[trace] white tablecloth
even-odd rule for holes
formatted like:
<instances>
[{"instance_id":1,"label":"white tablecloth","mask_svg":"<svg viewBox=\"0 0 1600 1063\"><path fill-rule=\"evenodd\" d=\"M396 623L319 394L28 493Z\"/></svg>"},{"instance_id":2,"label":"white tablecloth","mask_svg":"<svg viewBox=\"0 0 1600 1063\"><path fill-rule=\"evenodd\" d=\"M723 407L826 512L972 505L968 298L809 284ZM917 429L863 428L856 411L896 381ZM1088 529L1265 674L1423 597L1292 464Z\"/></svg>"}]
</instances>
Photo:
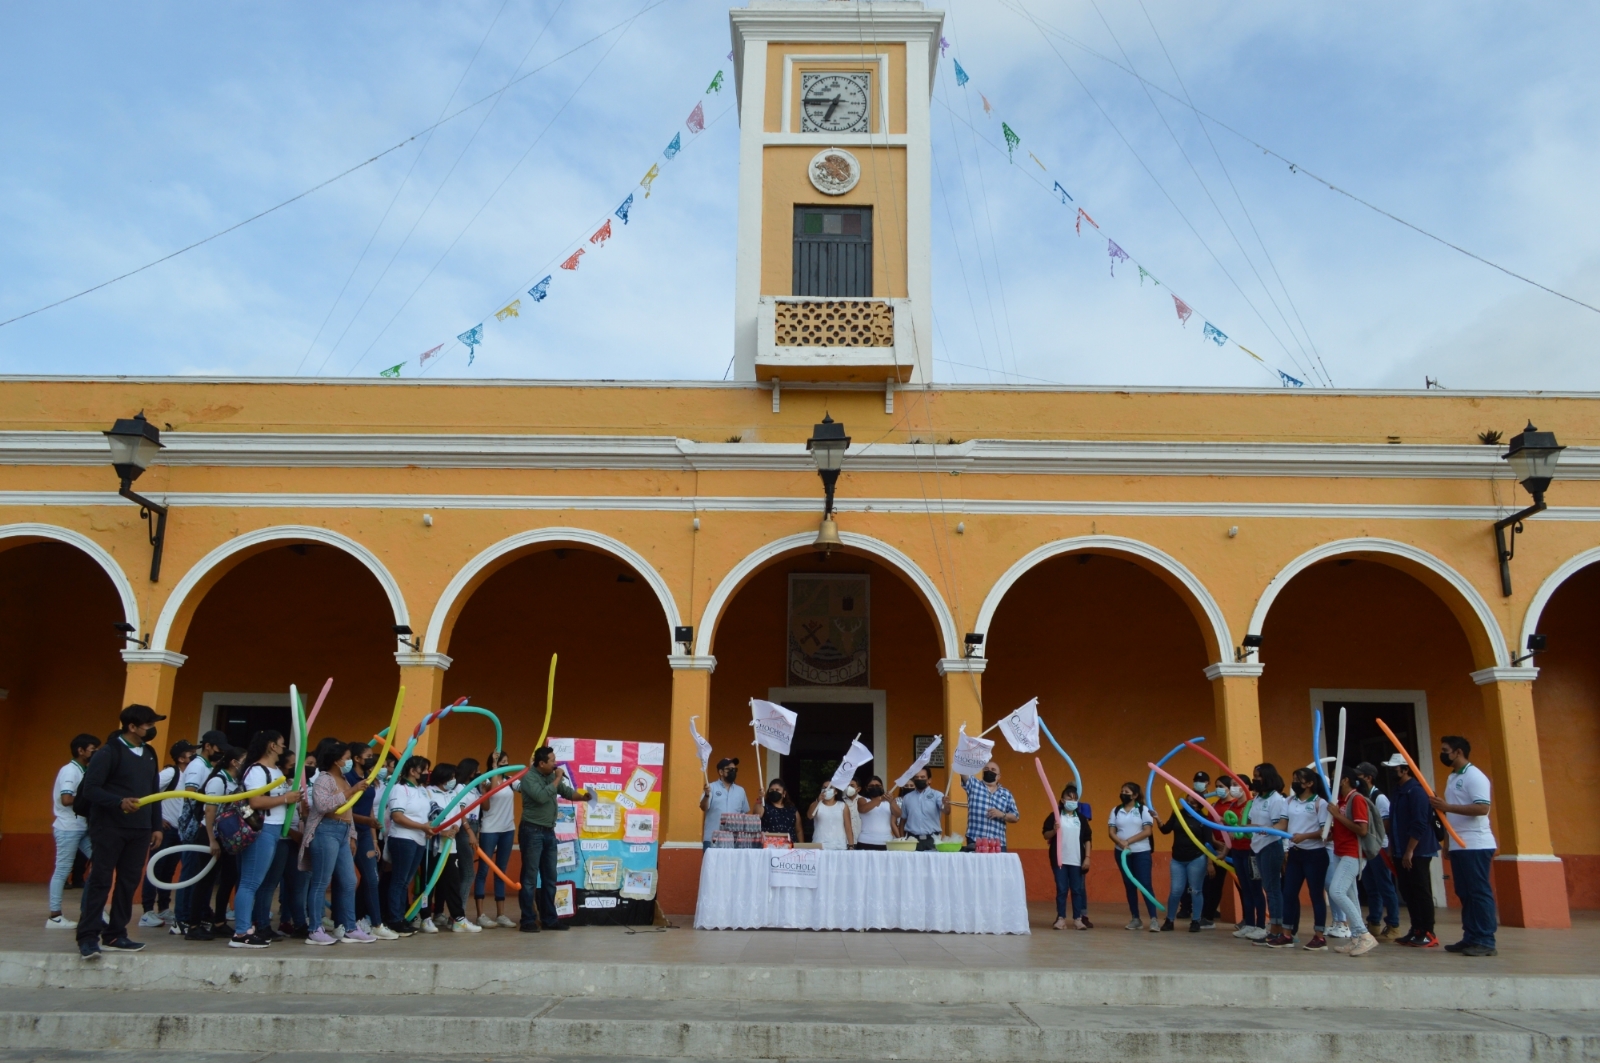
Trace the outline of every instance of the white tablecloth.
<instances>
[{"instance_id":1,"label":"white tablecloth","mask_svg":"<svg viewBox=\"0 0 1600 1063\"><path fill-rule=\"evenodd\" d=\"M695 921L699 929L781 928L823 930L897 929L970 933L1030 933L1023 873L1017 854L850 851L820 850L817 888L768 886L768 850L712 849L704 851Z\"/></svg>"}]
</instances>

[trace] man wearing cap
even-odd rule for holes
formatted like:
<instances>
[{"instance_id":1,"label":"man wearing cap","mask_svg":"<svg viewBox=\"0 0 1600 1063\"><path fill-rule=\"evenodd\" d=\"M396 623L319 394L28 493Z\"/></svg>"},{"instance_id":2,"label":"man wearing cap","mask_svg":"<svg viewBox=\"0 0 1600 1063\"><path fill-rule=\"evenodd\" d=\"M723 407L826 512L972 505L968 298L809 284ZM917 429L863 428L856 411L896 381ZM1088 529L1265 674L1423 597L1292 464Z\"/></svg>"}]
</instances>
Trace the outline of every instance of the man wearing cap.
<instances>
[{"instance_id":1,"label":"man wearing cap","mask_svg":"<svg viewBox=\"0 0 1600 1063\"><path fill-rule=\"evenodd\" d=\"M744 789L735 783L740 762L738 758L722 758L717 765L718 779L705 785L700 803L701 810L705 813L703 828L703 844L709 848L714 833L720 825L722 813L742 814L751 812L751 808Z\"/></svg>"},{"instance_id":2,"label":"man wearing cap","mask_svg":"<svg viewBox=\"0 0 1600 1063\"><path fill-rule=\"evenodd\" d=\"M160 817L151 841L155 862L154 877L171 882L173 864L181 864L181 853L162 858L159 854L179 844L178 822L184 802L183 798L171 798L160 802ZM158 889L146 876L142 884L142 905L144 912L138 924L142 929L164 926L171 898L170 890ZM158 775L158 791L163 793L176 791L184 770L193 758L195 747L181 738L169 749L169 764Z\"/></svg>"},{"instance_id":3,"label":"man wearing cap","mask_svg":"<svg viewBox=\"0 0 1600 1063\"><path fill-rule=\"evenodd\" d=\"M1381 853L1367 861L1358 882L1369 912L1368 928L1376 928L1374 935L1379 941L1392 939L1399 930L1399 901L1393 876ZM1354 768L1357 791L1370 803L1373 820L1372 828L1381 830L1385 839L1392 828L1391 801L1376 785L1377 767L1370 762L1363 761Z\"/></svg>"},{"instance_id":4,"label":"man wearing cap","mask_svg":"<svg viewBox=\"0 0 1600 1063\"><path fill-rule=\"evenodd\" d=\"M142 877L158 810L151 806L139 806L139 798L158 792L159 756L146 743L156 735L156 723L166 718L147 706L134 703L120 713L121 731L91 756L76 799L89 807L88 834L91 846L91 869L85 888L76 936L82 958L89 960L100 958L101 946L124 952L138 951L144 946L126 937L134 893ZM110 923L101 917L110 895Z\"/></svg>"},{"instance_id":5,"label":"man wearing cap","mask_svg":"<svg viewBox=\"0 0 1600 1063\"><path fill-rule=\"evenodd\" d=\"M1413 775L1404 757L1396 752L1383 766L1392 769L1399 784L1389 801L1392 821L1389 836L1399 892L1407 907L1411 923L1410 931L1394 943L1404 946L1435 949L1439 945L1434 932L1435 909L1432 889L1431 864L1440 849L1433 825L1434 819L1427 794Z\"/></svg>"},{"instance_id":6,"label":"man wearing cap","mask_svg":"<svg viewBox=\"0 0 1600 1063\"><path fill-rule=\"evenodd\" d=\"M211 909L211 900L220 866L219 860L206 875L194 885L178 890L174 903L174 920L170 932L197 941L208 941L214 938L212 927L217 922ZM198 750L180 776L179 790L201 792L222 754L231 744L226 733L211 729L201 736ZM194 800L184 800L178 815L180 842L184 844L212 845L212 841L205 825L204 806ZM196 879L218 850L214 848L212 853L186 852L181 855L181 882ZM197 897L201 899L198 909L194 902Z\"/></svg>"}]
</instances>

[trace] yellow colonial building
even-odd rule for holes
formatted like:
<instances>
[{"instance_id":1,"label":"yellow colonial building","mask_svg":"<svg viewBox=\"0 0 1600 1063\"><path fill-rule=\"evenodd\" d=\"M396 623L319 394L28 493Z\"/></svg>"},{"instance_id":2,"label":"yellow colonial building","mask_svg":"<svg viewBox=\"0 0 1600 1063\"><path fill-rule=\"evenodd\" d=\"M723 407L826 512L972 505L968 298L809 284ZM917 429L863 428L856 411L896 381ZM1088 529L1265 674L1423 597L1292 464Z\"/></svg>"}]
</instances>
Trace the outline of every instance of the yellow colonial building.
<instances>
[{"instance_id":1,"label":"yellow colonial building","mask_svg":"<svg viewBox=\"0 0 1600 1063\"><path fill-rule=\"evenodd\" d=\"M943 385L932 374L927 112L941 16L914 3L876 3L867 35L852 5L769 1L732 12L742 132L734 379L731 383L0 378L0 676L9 752L0 762L0 867L10 879L44 881L50 865L49 785L76 732L109 733L121 704L142 701L170 716L158 745L215 727L241 733L287 720L288 686L335 685L313 735L363 740L387 723L398 685L405 686L404 728L461 695L498 713L519 758L539 735L550 654L560 654L553 734L666 743L660 905L689 911L698 879L702 777L689 722L756 776L748 700L779 700L801 713L794 748L759 765L805 795L858 732L889 779L934 735L978 732L1030 698L1082 770L1089 801L1108 810L1118 787L1175 744L1199 734L1232 765L1307 763L1315 710L1349 709L1349 755L1380 761L1390 750L1373 721L1390 723L1426 767L1442 734L1464 734L1493 781L1498 895L1506 923L1565 926L1570 907L1600 907L1600 822L1571 810L1600 749L1600 396ZM1504 587L1493 523L1530 504L1503 452L1528 420L1566 443L1544 510L1524 523ZM167 508L158 575L140 506L119 494L104 431L142 410L165 446L131 490ZM1039 826L1048 811L1031 759L996 749L1024 816L1010 834L1039 896L1050 890ZM837 547L816 550L824 497L807 441L827 415L849 434L835 501ZM493 739L485 724L453 719L427 732L422 749L436 759L485 758ZM1097 862L1090 893L1117 895L1114 867ZM1044 762L1058 787L1069 775L1048 750ZM1534 634L1548 650L1523 657Z\"/></svg>"}]
</instances>

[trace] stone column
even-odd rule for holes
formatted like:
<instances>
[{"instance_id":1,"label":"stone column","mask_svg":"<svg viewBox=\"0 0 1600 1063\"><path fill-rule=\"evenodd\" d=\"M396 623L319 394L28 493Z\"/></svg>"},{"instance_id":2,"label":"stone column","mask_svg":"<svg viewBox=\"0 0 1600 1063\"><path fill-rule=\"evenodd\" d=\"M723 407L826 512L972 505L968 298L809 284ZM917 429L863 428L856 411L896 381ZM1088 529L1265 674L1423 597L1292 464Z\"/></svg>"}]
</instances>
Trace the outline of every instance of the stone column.
<instances>
[{"instance_id":1,"label":"stone column","mask_svg":"<svg viewBox=\"0 0 1600 1063\"><path fill-rule=\"evenodd\" d=\"M397 756L402 752L416 727L426 715L440 707L444 675L452 663L452 658L444 654L400 651L394 654L400 671L399 682L405 689L403 704L397 726L397 734L390 737ZM437 747L437 728L431 726L420 738L412 754L434 760Z\"/></svg>"},{"instance_id":2,"label":"stone column","mask_svg":"<svg viewBox=\"0 0 1600 1063\"><path fill-rule=\"evenodd\" d=\"M1238 772L1249 773L1261 761L1263 748L1258 691L1258 683L1264 667L1261 663L1215 663L1204 669L1207 678L1212 681L1216 733L1206 743L1213 753ZM1249 775L1240 781L1248 789Z\"/></svg>"},{"instance_id":3,"label":"stone column","mask_svg":"<svg viewBox=\"0 0 1600 1063\"><path fill-rule=\"evenodd\" d=\"M943 678L944 704L944 741L945 763L951 765L961 729L964 724L968 734L976 738L985 727L981 689L981 677L987 663L986 659L978 657L940 659L937 663L938 672ZM964 835L967 821L964 792L955 787L948 795L950 806L948 833ZM955 785L953 772L946 775L950 785Z\"/></svg>"},{"instance_id":4,"label":"stone column","mask_svg":"<svg viewBox=\"0 0 1600 1063\"><path fill-rule=\"evenodd\" d=\"M122 707L131 704L146 704L163 716L170 716L177 671L187 660L186 655L166 650L125 649L121 652L126 665L125 687ZM175 741L177 737L169 732L169 741Z\"/></svg>"},{"instance_id":5,"label":"stone column","mask_svg":"<svg viewBox=\"0 0 1600 1063\"><path fill-rule=\"evenodd\" d=\"M1553 854L1531 685L1540 669L1533 667L1487 668L1470 674L1483 695L1485 718L1489 729L1484 748L1474 759L1489 766L1497 847L1494 881L1500 919L1505 925L1561 929L1571 925L1564 872L1560 860ZM1422 757L1432 757L1436 750L1421 750Z\"/></svg>"},{"instance_id":6,"label":"stone column","mask_svg":"<svg viewBox=\"0 0 1600 1063\"><path fill-rule=\"evenodd\" d=\"M709 704L710 680L716 664L715 656L669 655L673 675L671 718L667 744L667 771L664 789L665 808L663 841L668 844L691 844L698 848L703 838L703 814L699 807L705 781L700 765L699 754L690 733L690 718L696 718L696 726L702 736L710 734Z\"/></svg>"}]
</instances>

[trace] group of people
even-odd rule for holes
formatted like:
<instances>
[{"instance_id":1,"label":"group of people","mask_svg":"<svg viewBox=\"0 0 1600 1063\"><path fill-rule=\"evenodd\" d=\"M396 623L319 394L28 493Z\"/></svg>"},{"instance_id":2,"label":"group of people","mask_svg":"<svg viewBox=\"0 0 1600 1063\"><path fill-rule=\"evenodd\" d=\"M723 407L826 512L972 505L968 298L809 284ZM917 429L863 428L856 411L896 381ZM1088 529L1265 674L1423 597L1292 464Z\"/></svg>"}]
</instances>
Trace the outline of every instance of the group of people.
<instances>
[{"instance_id":1,"label":"group of people","mask_svg":"<svg viewBox=\"0 0 1600 1063\"><path fill-rule=\"evenodd\" d=\"M398 761L375 773L377 750L367 743L324 738L301 766L304 786L296 788L296 754L277 730L260 730L242 750L218 730L173 745L163 769L152 744L163 716L143 704L122 710L119 730L104 742L86 733L71 740L71 760L58 772L52 796L57 865L50 881L48 928L74 929L82 957L144 948L127 935L135 890L142 885L140 928L161 928L190 941L226 940L232 948L263 949L280 940L299 939L310 945L361 944L442 930L473 934L490 927L566 930L555 911L557 797L583 801L589 792L571 787L549 746L540 748L516 788L524 800L520 825L515 825L514 791L482 776L476 759L435 765L416 755L403 762L379 823L373 805ZM493 875L493 915L485 898L491 872L507 867L518 831L522 862L517 921L505 914L506 882ZM80 856L89 862L77 919L68 919L61 910L68 877ZM221 804L181 796L141 803L153 794L239 795L264 791ZM486 770L504 767L510 757L496 749ZM154 884L152 879L183 884L173 891ZM444 815L454 800L464 815Z\"/></svg>"},{"instance_id":2,"label":"group of people","mask_svg":"<svg viewBox=\"0 0 1600 1063\"><path fill-rule=\"evenodd\" d=\"M760 815L764 834L787 836L794 845L805 841L806 820L812 824L812 842L824 849L884 850L892 839L914 839L918 851L932 850L941 835L947 810L946 795L931 786L931 772L923 767L902 787L886 789L882 778L873 774L860 787L852 780L842 790L826 782L804 815L783 780L775 777L767 785ZM977 779L962 777L968 798L969 820L966 848L976 851L1004 851L1005 827L1020 818L1014 796L998 782L1000 766L990 761ZM743 786L737 785L739 758L724 758L717 763L718 779L706 782L699 805L704 814L703 842L708 848L724 813L745 814L753 811Z\"/></svg>"},{"instance_id":3,"label":"group of people","mask_svg":"<svg viewBox=\"0 0 1600 1063\"><path fill-rule=\"evenodd\" d=\"M1272 763L1256 764L1246 791L1240 780L1197 772L1192 786L1210 808L1190 797L1181 798L1193 811L1185 831L1176 809L1164 822L1155 818L1139 783L1123 783L1106 832L1126 869L1123 878L1131 918L1126 929L1142 930L1141 893L1152 932L1170 931L1187 915L1190 933L1212 928L1218 916L1226 873L1218 861L1228 864L1238 885L1242 915L1233 936L1266 946L1366 955L1383 940L1407 947L1438 948L1431 866L1450 827L1450 876L1461 904L1463 937L1445 950L1469 956L1496 955L1497 912L1490 880L1495 842L1490 825L1491 787L1487 776L1470 761L1471 743L1460 735L1441 738L1439 759L1451 771L1442 795L1430 796L1400 753L1385 762L1399 783L1391 796L1376 784L1379 767L1366 761L1340 771L1335 798L1315 765L1293 770L1288 787ZM1047 817L1043 830L1053 849L1065 842L1068 857L1058 869L1057 930L1066 926L1066 902L1071 898L1075 928L1090 928L1081 888L1089 857L1089 823L1078 808L1076 788L1069 786L1061 797L1060 816ZM1174 835L1167 915L1158 919L1151 870L1155 831ZM1313 933L1300 945L1302 886L1309 893ZM1201 823L1219 819L1225 824L1270 829L1287 834L1209 829ZM1399 935L1399 900L1404 899L1412 926Z\"/></svg>"}]
</instances>

